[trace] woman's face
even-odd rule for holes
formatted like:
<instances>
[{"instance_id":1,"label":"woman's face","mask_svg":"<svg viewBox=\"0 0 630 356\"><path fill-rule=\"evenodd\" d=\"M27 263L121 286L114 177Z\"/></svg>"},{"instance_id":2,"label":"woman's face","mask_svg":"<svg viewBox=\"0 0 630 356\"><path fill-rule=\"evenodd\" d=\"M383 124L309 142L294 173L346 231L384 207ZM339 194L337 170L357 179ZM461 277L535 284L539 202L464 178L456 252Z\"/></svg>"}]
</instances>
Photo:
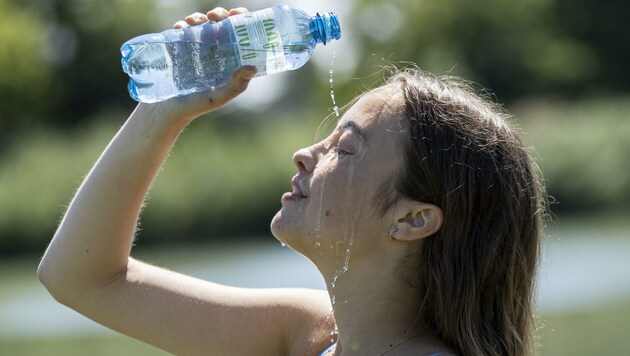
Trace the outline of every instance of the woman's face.
<instances>
[{"instance_id":1,"label":"woman's face","mask_svg":"<svg viewBox=\"0 0 630 356\"><path fill-rule=\"evenodd\" d=\"M406 133L401 127L399 109L402 103L402 98L395 86L386 86L374 90L366 94L351 107L342 118L333 132L328 137L312 146L298 150L294 155L293 160L298 170L291 183L292 190L281 197L282 207L272 221L271 228L277 239L312 259L328 255L339 255L339 250L352 246L353 256L363 248L367 251L377 248L378 241L383 238L388 239L388 233L391 222L379 212L373 201L378 190L385 181L398 171L402 164L402 143Z\"/></svg>"}]
</instances>

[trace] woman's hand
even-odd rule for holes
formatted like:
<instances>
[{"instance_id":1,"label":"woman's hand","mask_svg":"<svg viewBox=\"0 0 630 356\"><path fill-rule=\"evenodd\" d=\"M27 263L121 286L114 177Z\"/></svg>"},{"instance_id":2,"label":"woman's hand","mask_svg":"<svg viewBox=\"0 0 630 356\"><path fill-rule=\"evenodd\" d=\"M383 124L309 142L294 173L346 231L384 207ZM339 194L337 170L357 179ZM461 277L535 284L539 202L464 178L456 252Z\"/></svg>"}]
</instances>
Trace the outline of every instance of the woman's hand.
<instances>
[{"instance_id":1,"label":"woman's hand","mask_svg":"<svg viewBox=\"0 0 630 356\"><path fill-rule=\"evenodd\" d=\"M199 116L217 109L223 106L246 90L250 81L255 75L257 70L252 66L243 66L236 69L228 82L224 85L203 92L195 93L185 96L172 98L163 102L149 105L161 105L162 112L175 118L179 118L190 121ZM179 29L189 26L199 25L209 21L220 21L230 16L249 12L246 8L241 7L228 10L218 7L204 14L198 12L188 16L183 20L177 21L173 27Z\"/></svg>"}]
</instances>

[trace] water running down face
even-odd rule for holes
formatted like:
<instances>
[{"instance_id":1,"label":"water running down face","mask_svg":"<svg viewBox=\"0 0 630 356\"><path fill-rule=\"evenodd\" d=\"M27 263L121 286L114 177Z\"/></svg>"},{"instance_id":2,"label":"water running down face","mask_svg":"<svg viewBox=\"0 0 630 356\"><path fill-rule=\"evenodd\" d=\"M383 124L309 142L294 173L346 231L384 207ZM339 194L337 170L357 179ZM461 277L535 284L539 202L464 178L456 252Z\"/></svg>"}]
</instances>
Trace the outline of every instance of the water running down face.
<instances>
[{"instance_id":1,"label":"water running down face","mask_svg":"<svg viewBox=\"0 0 630 356\"><path fill-rule=\"evenodd\" d=\"M402 143L407 134L402 128L400 112L402 97L396 86L385 86L369 92L354 104L340 120L334 131L325 139L309 147L298 150L292 158L298 170L291 183L292 191L282 195L282 207L272 221L271 228L275 237L320 265L317 261L327 261L339 265L339 246L353 245L353 256L373 253L381 238L387 239L392 217L383 216L373 202L376 193L382 184L402 167Z\"/></svg>"}]
</instances>

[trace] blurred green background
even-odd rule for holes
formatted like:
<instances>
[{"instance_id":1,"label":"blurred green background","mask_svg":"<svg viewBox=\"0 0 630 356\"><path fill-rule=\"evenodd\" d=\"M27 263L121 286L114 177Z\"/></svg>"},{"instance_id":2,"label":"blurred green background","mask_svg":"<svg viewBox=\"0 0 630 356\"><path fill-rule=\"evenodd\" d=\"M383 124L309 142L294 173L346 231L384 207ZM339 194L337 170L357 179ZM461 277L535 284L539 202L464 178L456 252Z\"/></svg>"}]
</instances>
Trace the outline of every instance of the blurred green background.
<instances>
[{"instance_id":1,"label":"blurred green background","mask_svg":"<svg viewBox=\"0 0 630 356\"><path fill-rule=\"evenodd\" d=\"M627 24L630 2L618 0L477 0L376 1L362 0L309 2L287 0L309 12L337 11L342 29L342 40L317 48L314 57L303 69L254 80L249 91L229 106L192 124L181 138L152 189L142 220L137 252L178 267L195 258L204 262L209 255L195 252L215 250L228 239L232 244L273 243L267 227L295 170L290 159L295 149L311 144L330 129L317 130L324 118L332 112L330 77L338 105L383 80L383 66L404 61L413 62L429 72L461 76L479 84L514 113L543 170L554 212L541 273L540 309L544 325L540 331L543 355L630 354L627 331L630 327L630 267L623 252L630 252L630 119L630 28ZM55 305L36 282L35 267L64 209L84 175L135 105L126 92L127 77L120 69L119 45L135 35L164 30L186 15L218 6L258 9L278 4L265 0L220 3L201 0L0 0L0 354L155 354L155 349L94 327L87 333L68 328L68 333L52 333L28 328L50 318L65 319L63 312L47 314ZM30 310L28 316L15 311Z\"/></svg>"}]
</instances>

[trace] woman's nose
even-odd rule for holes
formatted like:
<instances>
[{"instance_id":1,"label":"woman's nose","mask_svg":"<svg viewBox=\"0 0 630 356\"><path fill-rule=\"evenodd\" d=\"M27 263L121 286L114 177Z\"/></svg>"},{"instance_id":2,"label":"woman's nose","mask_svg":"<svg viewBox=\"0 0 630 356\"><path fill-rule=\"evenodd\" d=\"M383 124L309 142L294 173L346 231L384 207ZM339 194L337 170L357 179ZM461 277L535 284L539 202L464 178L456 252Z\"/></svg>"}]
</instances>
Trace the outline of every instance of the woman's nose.
<instances>
[{"instance_id":1,"label":"woman's nose","mask_svg":"<svg viewBox=\"0 0 630 356\"><path fill-rule=\"evenodd\" d=\"M303 171L306 173L310 173L313 171L316 164L316 159L314 154L310 147L300 149L294 153L293 158L294 164L298 167L299 171Z\"/></svg>"}]
</instances>

